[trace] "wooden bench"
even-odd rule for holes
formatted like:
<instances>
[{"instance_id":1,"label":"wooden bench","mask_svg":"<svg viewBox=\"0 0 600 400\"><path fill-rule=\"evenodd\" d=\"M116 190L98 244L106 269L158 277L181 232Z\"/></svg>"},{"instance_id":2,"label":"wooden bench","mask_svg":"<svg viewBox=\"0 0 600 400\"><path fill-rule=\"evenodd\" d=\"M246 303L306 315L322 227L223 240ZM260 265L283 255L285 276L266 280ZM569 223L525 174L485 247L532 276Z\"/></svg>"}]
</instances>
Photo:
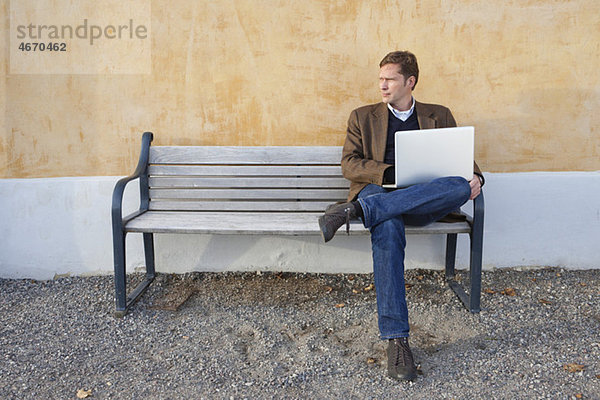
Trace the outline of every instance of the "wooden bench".
<instances>
[{"instance_id":1,"label":"wooden bench","mask_svg":"<svg viewBox=\"0 0 600 400\"><path fill-rule=\"evenodd\" d=\"M154 246L153 235L158 233L297 235L320 235L317 219L329 204L346 199L349 182L342 176L340 164L342 147L320 146L221 147L217 146L150 146L154 135L147 131L143 136L139 162L134 174L118 181L113 192L112 213L116 301L116 316L123 316L155 278ZM468 217L466 222L446 223L437 222L425 227L407 227L406 234L447 234L446 257L446 277L450 286L471 312L480 312L480 299L484 202L482 193L474 202L474 218ZM126 279L126 235L132 232L142 233L146 266L146 278L127 296ZM470 272L470 295L454 280L457 237L460 233L469 234L471 239ZM122 217L123 194L127 183L139 178L140 194L140 209L130 215ZM351 224L350 234L369 234L362 224L357 221Z\"/></svg>"}]
</instances>

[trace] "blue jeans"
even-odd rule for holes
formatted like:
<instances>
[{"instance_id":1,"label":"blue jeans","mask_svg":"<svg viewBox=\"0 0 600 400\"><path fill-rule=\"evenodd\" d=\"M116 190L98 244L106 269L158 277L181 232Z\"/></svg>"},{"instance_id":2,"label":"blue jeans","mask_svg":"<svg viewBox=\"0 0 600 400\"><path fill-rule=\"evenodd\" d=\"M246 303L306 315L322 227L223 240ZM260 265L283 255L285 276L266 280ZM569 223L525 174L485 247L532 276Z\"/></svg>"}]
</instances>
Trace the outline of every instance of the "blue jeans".
<instances>
[{"instance_id":1,"label":"blue jeans","mask_svg":"<svg viewBox=\"0 0 600 400\"><path fill-rule=\"evenodd\" d=\"M402 189L390 190L374 184L367 185L358 195L358 200L363 210L365 227L370 229L371 235L374 277L377 298L378 320L381 339L390 339L409 336L408 310L405 296L404 263L406 241L405 236L405 225L425 226L458 209L469 199L471 191L469 183L462 177L446 177L433 180L428 183L415 185Z\"/></svg>"}]
</instances>

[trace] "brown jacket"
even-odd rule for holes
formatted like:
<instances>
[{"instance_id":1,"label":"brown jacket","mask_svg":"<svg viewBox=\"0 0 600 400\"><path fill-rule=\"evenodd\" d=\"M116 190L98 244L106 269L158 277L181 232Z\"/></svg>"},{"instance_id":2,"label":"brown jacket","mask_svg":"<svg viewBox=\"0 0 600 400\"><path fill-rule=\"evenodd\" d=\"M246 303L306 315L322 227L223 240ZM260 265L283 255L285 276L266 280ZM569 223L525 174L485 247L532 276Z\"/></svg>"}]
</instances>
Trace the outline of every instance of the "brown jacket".
<instances>
[{"instance_id":1,"label":"brown jacket","mask_svg":"<svg viewBox=\"0 0 600 400\"><path fill-rule=\"evenodd\" d=\"M355 200L359 192L369 183L382 185L384 172L391 165L383 163L386 147L388 124L388 109L386 103L379 103L371 105L364 106L352 111L348 121L347 135L343 149L341 164L344 177L351 181L348 197L348 201ZM427 129L451 127L457 126L456 122L449 109L439 105L414 102L420 129ZM474 171L480 174L480 170L475 162Z\"/></svg>"}]
</instances>

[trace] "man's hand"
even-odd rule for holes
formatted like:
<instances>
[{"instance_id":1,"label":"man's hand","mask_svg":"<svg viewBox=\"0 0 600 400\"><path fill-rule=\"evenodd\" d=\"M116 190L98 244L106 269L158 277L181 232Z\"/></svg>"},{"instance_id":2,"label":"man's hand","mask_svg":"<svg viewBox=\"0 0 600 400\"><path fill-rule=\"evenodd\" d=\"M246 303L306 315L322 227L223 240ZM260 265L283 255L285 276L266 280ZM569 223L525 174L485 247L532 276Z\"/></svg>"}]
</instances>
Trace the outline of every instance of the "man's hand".
<instances>
[{"instance_id":1,"label":"man's hand","mask_svg":"<svg viewBox=\"0 0 600 400\"><path fill-rule=\"evenodd\" d=\"M471 194L469 199L472 200L478 196L480 194L481 190L481 182L478 176L474 175L472 179L469 182L471 189Z\"/></svg>"}]
</instances>

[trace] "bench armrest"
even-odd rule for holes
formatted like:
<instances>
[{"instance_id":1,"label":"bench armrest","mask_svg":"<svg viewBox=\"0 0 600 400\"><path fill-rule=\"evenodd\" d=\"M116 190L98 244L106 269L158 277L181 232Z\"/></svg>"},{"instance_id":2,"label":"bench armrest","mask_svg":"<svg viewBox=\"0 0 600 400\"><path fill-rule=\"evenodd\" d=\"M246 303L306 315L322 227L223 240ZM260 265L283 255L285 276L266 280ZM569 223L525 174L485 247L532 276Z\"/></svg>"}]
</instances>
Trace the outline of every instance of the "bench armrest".
<instances>
[{"instance_id":1,"label":"bench armrest","mask_svg":"<svg viewBox=\"0 0 600 400\"><path fill-rule=\"evenodd\" d=\"M148 209L149 197L147 179L147 171L149 156L149 151L150 145L153 139L153 134L150 132L145 132L142 137L142 142L140 155L137 167L133 173L129 176L122 178L117 182L113 191L112 204L112 215L113 231L116 229L121 231L125 222L122 215L122 208L123 196L126 185L130 182L136 179L140 179L140 209L126 219L130 219L140 214Z\"/></svg>"}]
</instances>

